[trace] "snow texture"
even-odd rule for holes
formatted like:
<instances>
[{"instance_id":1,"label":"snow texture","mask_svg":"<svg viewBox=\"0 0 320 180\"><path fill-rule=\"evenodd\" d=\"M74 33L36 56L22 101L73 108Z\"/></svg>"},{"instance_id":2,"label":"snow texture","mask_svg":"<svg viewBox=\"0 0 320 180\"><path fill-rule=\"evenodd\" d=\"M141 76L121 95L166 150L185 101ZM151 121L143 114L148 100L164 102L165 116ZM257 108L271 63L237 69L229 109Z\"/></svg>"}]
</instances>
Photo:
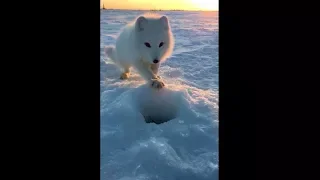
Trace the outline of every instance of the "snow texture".
<instances>
[{"instance_id":1,"label":"snow texture","mask_svg":"<svg viewBox=\"0 0 320 180\"><path fill-rule=\"evenodd\" d=\"M114 45L117 36L122 27L145 12L139 11L101 10L101 55L100 60L101 68L100 72L101 84L101 166L100 171L102 180L218 180L218 12L194 12L172 11L161 11L156 13L169 17L175 41L173 55L160 67L159 74L164 80L166 87L158 91L147 86L142 78L134 70L131 74L130 78L126 80L120 80L120 70L104 55L103 47L107 45ZM146 123L146 121L163 122L159 124L153 123Z\"/></svg>"}]
</instances>

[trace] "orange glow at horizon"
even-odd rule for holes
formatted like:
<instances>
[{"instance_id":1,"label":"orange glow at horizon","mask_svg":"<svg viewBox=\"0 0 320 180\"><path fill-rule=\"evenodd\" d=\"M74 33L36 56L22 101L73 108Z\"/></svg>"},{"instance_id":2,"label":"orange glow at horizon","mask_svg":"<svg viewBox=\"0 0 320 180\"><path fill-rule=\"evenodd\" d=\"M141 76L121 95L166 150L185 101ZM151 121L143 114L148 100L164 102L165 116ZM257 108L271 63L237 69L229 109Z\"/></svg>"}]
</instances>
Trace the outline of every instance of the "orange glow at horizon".
<instances>
[{"instance_id":1,"label":"orange glow at horizon","mask_svg":"<svg viewBox=\"0 0 320 180\"><path fill-rule=\"evenodd\" d=\"M218 11L219 9L219 0L100 0L101 7L102 9L103 3L105 8L110 9L130 9L149 10L153 10L151 9L160 10L192 10L209 10Z\"/></svg>"}]
</instances>

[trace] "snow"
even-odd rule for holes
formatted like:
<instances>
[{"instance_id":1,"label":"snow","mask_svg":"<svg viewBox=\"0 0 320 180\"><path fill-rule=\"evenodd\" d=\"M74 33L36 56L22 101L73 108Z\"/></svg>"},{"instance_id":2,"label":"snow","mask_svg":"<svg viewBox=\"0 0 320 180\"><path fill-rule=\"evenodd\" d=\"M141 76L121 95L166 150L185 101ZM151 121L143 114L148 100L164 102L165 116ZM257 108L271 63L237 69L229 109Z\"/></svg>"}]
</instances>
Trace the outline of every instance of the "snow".
<instances>
[{"instance_id":1,"label":"snow","mask_svg":"<svg viewBox=\"0 0 320 180\"><path fill-rule=\"evenodd\" d=\"M101 155L101 180L181 180L218 180L218 40L218 12L198 12L162 11L157 13L169 16L175 40L175 46L173 54L160 68L159 73L166 85L164 89L156 90L147 86L142 78L134 70L129 80L120 80L120 71L104 56L103 49L104 45L114 45L117 35L123 26L144 12L138 11L101 10L101 71ZM145 119L150 121L163 122L159 124L153 123L146 123Z\"/></svg>"}]
</instances>

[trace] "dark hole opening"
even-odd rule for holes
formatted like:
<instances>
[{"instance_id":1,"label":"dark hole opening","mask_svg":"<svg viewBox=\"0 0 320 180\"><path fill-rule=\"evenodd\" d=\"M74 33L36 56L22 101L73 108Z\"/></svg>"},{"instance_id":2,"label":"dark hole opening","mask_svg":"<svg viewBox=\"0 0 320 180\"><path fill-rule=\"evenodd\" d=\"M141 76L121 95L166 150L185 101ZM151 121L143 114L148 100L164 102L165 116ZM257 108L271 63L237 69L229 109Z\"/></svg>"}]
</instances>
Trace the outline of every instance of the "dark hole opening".
<instances>
[{"instance_id":1,"label":"dark hole opening","mask_svg":"<svg viewBox=\"0 0 320 180\"><path fill-rule=\"evenodd\" d=\"M170 114L172 115L162 116L157 116L143 115L144 117L145 122L148 123L154 123L158 125L169 121L177 117L176 116L176 115Z\"/></svg>"}]
</instances>

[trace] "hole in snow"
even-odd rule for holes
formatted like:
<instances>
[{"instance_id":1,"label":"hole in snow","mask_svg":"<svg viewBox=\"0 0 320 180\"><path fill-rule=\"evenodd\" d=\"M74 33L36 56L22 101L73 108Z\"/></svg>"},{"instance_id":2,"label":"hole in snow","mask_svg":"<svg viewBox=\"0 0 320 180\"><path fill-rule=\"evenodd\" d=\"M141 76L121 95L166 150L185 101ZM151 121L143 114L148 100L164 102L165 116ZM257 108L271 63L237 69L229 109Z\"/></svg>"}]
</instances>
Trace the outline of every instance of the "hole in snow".
<instances>
[{"instance_id":1,"label":"hole in snow","mask_svg":"<svg viewBox=\"0 0 320 180\"><path fill-rule=\"evenodd\" d=\"M134 97L137 104L137 110L142 114L144 118L146 123L150 123L161 124L165 122L167 122L177 117L179 104L180 104L179 97L176 92L165 88L159 90L146 86L142 86L138 88Z\"/></svg>"}]
</instances>

